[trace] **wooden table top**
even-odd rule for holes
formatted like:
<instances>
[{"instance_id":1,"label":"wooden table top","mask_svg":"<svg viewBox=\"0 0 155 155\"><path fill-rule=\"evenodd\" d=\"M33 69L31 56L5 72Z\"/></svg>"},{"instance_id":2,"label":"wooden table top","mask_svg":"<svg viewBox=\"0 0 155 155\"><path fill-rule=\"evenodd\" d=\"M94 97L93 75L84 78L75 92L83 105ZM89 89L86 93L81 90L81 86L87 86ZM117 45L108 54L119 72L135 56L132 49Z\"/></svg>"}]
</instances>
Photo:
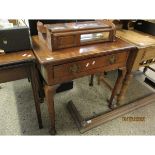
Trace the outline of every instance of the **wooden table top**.
<instances>
[{"instance_id":1,"label":"wooden table top","mask_svg":"<svg viewBox=\"0 0 155 155\"><path fill-rule=\"evenodd\" d=\"M151 35L138 31L134 30L117 30L116 32L116 36L122 39L134 44L135 45L139 48L146 48L151 46L155 46L155 37Z\"/></svg>"},{"instance_id":2,"label":"wooden table top","mask_svg":"<svg viewBox=\"0 0 155 155\"><path fill-rule=\"evenodd\" d=\"M24 51L14 52L3 54L5 55L0 55L0 66L11 65L11 64L15 64L23 62L23 63L26 62L35 60L35 57L32 50L26 50Z\"/></svg>"},{"instance_id":3,"label":"wooden table top","mask_svg":"<svg viewBox=\"0 0 155 155\"><path fill-rule=\"evenodd\" d=\"M54 63L67 60L69 59L73 59L72 60L91 57L93 55L97 56L111 54L116 52L117 51L134 48L135 49L136 47L132 44L126 42L118 38L116 38L116 41L112 42L110 42L94 44L83 46L71 48L61 49L62 50L53 51L49 50L46 44L39 40L38 36L34 36L32 37L33 47L34 53L37 58L39 61L39 63L44 64Z\"/></svg>"}]
</instances>

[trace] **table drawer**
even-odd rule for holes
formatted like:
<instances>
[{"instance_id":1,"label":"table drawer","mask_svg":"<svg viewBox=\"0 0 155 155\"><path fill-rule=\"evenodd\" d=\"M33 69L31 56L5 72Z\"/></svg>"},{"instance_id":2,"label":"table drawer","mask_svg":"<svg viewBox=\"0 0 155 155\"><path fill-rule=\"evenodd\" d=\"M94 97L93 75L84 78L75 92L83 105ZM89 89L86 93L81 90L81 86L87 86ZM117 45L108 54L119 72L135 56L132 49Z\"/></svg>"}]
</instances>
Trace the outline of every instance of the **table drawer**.
<instances>
[{"instance_id":1,"label":"table drawer","mask_svg":"<svg viewBox=\"0 0 155 155\"><path fill-rule=\"evenodd\" d=\"M54 79L59 79L68 76L74 76L82 72L86 72L90 70L94 70L98 68L106 67L107 66L109 67L114 65L115 67L118 63L118 67L120 64L124 64L125 65L128 55L128 52L125 51L125 52L109 55L97 57L83 60L73 62L59 65L55 66L54 67Z\"/></svg>"}]
</instances>

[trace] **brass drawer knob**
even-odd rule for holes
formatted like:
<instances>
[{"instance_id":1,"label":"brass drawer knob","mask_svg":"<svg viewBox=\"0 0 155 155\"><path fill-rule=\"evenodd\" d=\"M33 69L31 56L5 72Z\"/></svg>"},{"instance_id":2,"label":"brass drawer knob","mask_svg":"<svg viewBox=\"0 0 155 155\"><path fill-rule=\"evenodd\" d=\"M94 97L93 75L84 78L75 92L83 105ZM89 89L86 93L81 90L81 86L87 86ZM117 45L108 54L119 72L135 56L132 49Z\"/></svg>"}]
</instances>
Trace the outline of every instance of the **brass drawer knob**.
<instances>
[{"instance_id":1,"label":"brass drawer knob","mask_svg":"<svg viewBox=\"0 0 155 155\"><path fill-rule=\"evenodd\" d=\"M112 64L116 63L116 58L113 54L113 56L110 56L109 59L109 63Z\"/></svg>"},{"instance_id":2,"label":"brass drawer knob","mask_svg":"<svg viewBox=\"0 0 155 155\"><path fill-rule=\"evenodd\" d=\"M73 65L69 67L69 72L71 73L75 73L79 72L80 68L81 67L77 64L73 64Z\"/></svg>"}]
</instances>

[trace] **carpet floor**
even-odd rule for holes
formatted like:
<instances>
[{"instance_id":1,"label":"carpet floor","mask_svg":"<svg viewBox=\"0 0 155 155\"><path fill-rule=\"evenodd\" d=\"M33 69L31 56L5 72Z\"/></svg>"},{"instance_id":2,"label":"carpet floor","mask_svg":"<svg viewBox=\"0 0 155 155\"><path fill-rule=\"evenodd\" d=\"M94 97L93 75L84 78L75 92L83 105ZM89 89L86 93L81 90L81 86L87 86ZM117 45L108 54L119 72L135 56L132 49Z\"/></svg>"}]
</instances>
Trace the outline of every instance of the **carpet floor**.
<instances>
[{"instance_id":1,"label":"carpet floor","mask_svg":"<svg viewBox=\"0 0 155 155\"><path fill-rule=\"evenodd\" d=\"M93 88L88 85L88 81L89 77L85 77L74 80L74 89L61 93L56 94L54 98L55 103L56 119L56 125L57 135L155 135L155 103L152 103L144 107L117 118L113 120L103 124L82 134L78 130L71 116L66 107L68 101L72 100L83 117L88 117L99 114L99 113L109 111L106 100L110 97L110 91L102 84L97 86L96 77L95 79ZM0 98L0 135L49 135L48 129L49 125L49 120L48 116L47 107L45 103L41 104L41 107L43 123L44 128L39 130L38 126L34 103L31 86L27 79L21 80L0 84ZM151 93L153 91L134 78L131 82L129 89L124 102L127 103L131 102L146 95ZM122 117L145 117L145 121L123 121ZM111 72L107 77L113 85L117 75L117 72Z\"/></svg>"}]
</instances>

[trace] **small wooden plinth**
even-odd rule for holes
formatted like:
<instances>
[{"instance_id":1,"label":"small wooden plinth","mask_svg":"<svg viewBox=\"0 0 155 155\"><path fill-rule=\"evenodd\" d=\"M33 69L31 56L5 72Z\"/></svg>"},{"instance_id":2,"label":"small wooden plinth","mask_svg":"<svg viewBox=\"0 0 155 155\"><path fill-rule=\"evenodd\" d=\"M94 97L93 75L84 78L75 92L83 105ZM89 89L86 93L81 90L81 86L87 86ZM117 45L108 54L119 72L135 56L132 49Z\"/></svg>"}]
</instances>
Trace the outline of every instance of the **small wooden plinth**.
<instances>
[{"instance_id":1,"label":"small wooden plinth","mask_svg":"<svg viewBox=\"0 0 155 155\"><path fill-rule=\"evenodd\" d=\"M82 117L76 108L72 101L69 101L67 107L73 118L80 132L83 133L87 131L104 123L111 120L121 116L122 115L123 115L139 108L149 104L155 101L155 93L154 93L150 95L140 99L136 101L119 107L114 109L114 110L104 113L95 117L89 118L90 119L84 118Z\"/></svg>"}]
</instances>

